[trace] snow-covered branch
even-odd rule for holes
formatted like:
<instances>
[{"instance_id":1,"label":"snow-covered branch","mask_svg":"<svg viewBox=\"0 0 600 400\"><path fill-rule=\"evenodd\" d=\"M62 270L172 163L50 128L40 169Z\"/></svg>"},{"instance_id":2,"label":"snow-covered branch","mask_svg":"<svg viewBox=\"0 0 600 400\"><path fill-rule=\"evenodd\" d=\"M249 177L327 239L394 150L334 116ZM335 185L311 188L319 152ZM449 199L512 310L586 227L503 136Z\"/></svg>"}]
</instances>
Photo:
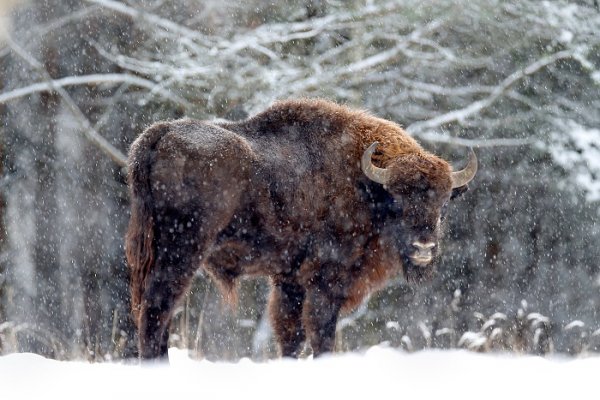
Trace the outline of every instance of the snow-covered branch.
<instances>
[{"instance_id":1,"label":"snow-covered branch","mask_svg":"<svg viewBox=\"0 0 600 400\"><path fill-rule=\"evenodd\" d=\"M574 52L571 50L563 50L538 60L524 68L514 72L506 78L486 97L460 109L454 110L424 121L415 122L407 127L407 131L414 135L418 135L429 130L442 126L451 122L460 122L469 118L479 113L490 106L503 95L504 95L509 88L522 79L555 62L561 59L573 57Z\"/></svg>"},{"instance_id":2,"label":"snow-covered branch","mask_svg":"<svg viewBox=\"0 0 600 400\"><path fill-rule=\"evenodd\" d=\"M396 12L403 7L397 2L389 2L379 6L371 4L365 6L355 11L346 11L334 13L321 17L298 22L272 23L262 25L252 30L242 32L230 40L224 40L219 43L218 50L224 50L226 54L234 53L255 45L268 46L277 43L286 43L294 41L313 38L324 33L349 29L358 24L363 25L369 24L366 20L372 18L374 22L379 17Z\"/></svg>"},{"instance_id":3,"label":"snow-covered branch","mask_svg":"<svg viewBox=\"0 0 600 400\"><path fill-rule=\"evenodd\" d=\"M522 146L533 145L537 141L533 139L521 139L503 138L481 139L469 139L451 136L445 133L437 133L429 131L419 134L419 137L424 140L431 142L442 143L446 143L459 146L470 147L476 147L480 148L484 147L517 146Z\"/></svg>"},{"instance_id":4,"label":"snow-covered branch","mask_svg":"<svg viewBox=\"0 0 600 400\"><path fill-rule=\"evenodd\" d=\"M519 146L531 144L530 140L503 138L470 140L439 133L439 128L455 122L467 127L494 123L494 116L485 115L502 98L530 109L538 107L538 101L520 93L517 83L545 67L565 58L584 59L583 53L572 46L541 58L495 83L497 61L480 51L472 51L447 40L449 30L456 30L461 35L473 35L472 31L450 21L456 17L443 12L431 16L427 23L415 24L396 16L403 9L398 2L370 3L353 10L345 8L306 20L266 23L250 28L241 27L228 35L206 34L177 22L169 17L153 13L160 8L151 10L111 0L86 0L94 9L109 10L141 22L138 26L156 40L156 51L125 51L88 39L103 57L130 73L71 77L55 80L54 84L61 87L74 84L121 83L149 89L142 97L143 101L157 95L192 109L191 104L202 104L212 113L226 97L233 104L243 103L246 111L251 113L260 109L275 99L308 95L323 95L323 88L329 88L325 95L354 103L358 98L355 94L372 85L380 90L382 99L374 110L401 108L410 111L408 131L426 140L472 146ZM490 71L485 79L452 82L430 79L447 71L463 71L470 69ZM0 103L38 91L50 89L49 83L42 82L0 94ZM304 40L312 53L310 57L299 56L294 50ZM442 112L435 116L438 101L459 107L452 109L441 107ZM475 19L482 11L478 3L469 13ZM496 21L490 27L504 32L504 22ZM399 123L407 116L398 114ZM477 40L470 36L460 40Z\"/></svg>"},{"instance_id":5,"label":"snow-covered branch","mask_svg":"<svg viewBox=\"0 0 600 400\"><path fill-rule=\"evenodd\" d=\"M0 104L39 92L51 91L58 87L62 88L67 86L88 85L111 84L125 84L145 88L154 91L158 85L154 82L129 74L122 74L115 73L111 74L96 74L75 76L71 76L53 80L40 82L27 86L11 90L0 94ZM172 94L167 90L159 90L157 94L175 103L190 106L186 100L176 95Z\"/></svg>"}]
</instances>

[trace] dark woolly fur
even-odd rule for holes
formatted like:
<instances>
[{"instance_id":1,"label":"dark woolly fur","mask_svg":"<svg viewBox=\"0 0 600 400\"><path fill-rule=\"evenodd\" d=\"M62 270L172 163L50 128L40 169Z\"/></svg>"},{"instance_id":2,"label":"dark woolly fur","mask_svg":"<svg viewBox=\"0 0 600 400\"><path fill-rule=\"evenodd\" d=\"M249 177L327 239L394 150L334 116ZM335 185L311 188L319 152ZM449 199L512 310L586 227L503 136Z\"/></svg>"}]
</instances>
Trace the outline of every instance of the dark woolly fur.
<instances>
[{"instance_id":1,"label":"dark woolly fur","mask_svg":"<svg viewBox=\"0 0 600 400\"><path fill-rule=\"evenodd\" d=\"M191 120L163 122L151 126L133 143L129 156L129 180L132 208L126 243L128 260L132 273L132 305L139 331L141 358L148 359L166 356L169 324L173 309L188 287L196 270L202 267L229 297L234 297L236 281L241 275L270 276L272 284L269 310L275 334L283 355L295 357L306 339L316 355L333 350L336 321L340 312L349 311L396 274L403 273L408 280L419 281L430 278L434 270L433 264L415 261L414 242L436 244L433 248L422 251L434 258L438 254L441 212L452 195L452 170L447 162L427 152L397 124L323 100L291 100L279 102L249 120L233 123L215 123ZM385 186L368 179L361 169L360 162L364 150L376 140L380 143L372 163L391 172Z\"/></svg>"}]
</instances>

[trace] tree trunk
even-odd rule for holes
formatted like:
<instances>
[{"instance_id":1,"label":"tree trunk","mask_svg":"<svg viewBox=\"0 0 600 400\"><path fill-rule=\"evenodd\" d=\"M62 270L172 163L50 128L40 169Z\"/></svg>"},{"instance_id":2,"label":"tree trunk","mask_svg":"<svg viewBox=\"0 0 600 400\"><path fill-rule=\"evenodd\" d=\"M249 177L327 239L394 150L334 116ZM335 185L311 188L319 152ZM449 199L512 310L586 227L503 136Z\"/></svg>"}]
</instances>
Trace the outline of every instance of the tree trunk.
<instances>
[{"instance_id":1,"label":"tree trunk","mask_svg":"<svg viewBox=\"0 0 600 400\"><path fill-rule=\"evenodd\" d=\"M6 243L7 235L4 221L6 206L5 198L3 193L4 163L4 143L0 140L0 323L6 321L6 315L4 307L4 301L5 295L4 290L6 282L6 268L5 263L7 246ZM0 353L2 350L2 343L0 337ZM4 137L1 134L0 137Z\"/></svg>"},{"instance_id":2,"label":"tree trunk","mask_svg":"<svg viewBox=\"0 0 600 400\"><path fill-rule=\"evenodd\" d=\"M5 223L6 205L6 199L4 194L6 185L5 174L5 151L6 145L5 141L6 135L3 128L0 128L0 323L7 320L5 305L5 293L7 269L6 263L8 247L7 242L8 237ZM0 104L0 120L6 120L4 106ZM0 91L3 91L5 78L4 74L0 74ZM0 60L0 71L4 71L5 61ZM0 355L3 348L1 338L0 339Z\"/></svg>"},{"instance_id":3,"label":"tree trunk","mask_svg":"<svg viewBox=\"0 0 600 400\"><path fill-rule=\"evenodd\" d=\"M59 240L60 234L59 229L60 225L57 201L56 158L56 117L60 104L59 96L55 94L47 93L40 96L39 111L39 116L46 124L42 126L34 152L35 156L34 167L37 180L37 189L35 195L35 202L36 206L34 211L35 227L35 233L32 256L35 270L35 278L36 292L34 300L37 314L37 327L43 335L47 335L59 340L66 336L66 318L63 314L61 272L59 256L60 246ZM47 47L44 51L44 64L49 73L54 76L57 72L56 50ZM64 358L66 354L56 354L61 352L56 348L49 348L41 342L38 346L34 346L34 351L53 357Z\"/></svg>"}]
</instances>

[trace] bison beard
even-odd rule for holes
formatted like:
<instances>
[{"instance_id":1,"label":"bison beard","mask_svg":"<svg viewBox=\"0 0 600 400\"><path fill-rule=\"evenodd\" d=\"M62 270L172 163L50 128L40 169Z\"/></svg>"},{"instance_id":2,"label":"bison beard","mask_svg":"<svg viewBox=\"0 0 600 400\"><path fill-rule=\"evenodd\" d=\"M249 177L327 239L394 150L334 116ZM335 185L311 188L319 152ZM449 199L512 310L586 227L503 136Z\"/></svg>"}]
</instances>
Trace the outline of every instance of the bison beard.
<instances>
[{"instance_id":1,"label":"bison beard","mask_svg":"<svg viewBox=\"0 0 600 400\"><path fill-rule=\"evenodd\" d=\"M475 175L477 162L472 152L466 169L454 173L447 162L427 152L396 124L359 111L322 100L281 101L248 120L232 123L185 120L158 123L147 129L132 145L129 156L129 181L132 209L126 241L127 258L132 272L131 287L133 311L138 328L140 357L145 360L166 357L169 325L173 309L188 287L196 270L202 267L229 298L235 298L236 279L242 275L269 276L272 283L269 312L282 355L296 357L304 341L308 340L315 356L333 350L336 323L340 312L349 311L400 271L410 281L428 280L433 274L432 260L438 256L441 217L448 200L466 189L466 185Z\"/></svg>"}]
</instances>

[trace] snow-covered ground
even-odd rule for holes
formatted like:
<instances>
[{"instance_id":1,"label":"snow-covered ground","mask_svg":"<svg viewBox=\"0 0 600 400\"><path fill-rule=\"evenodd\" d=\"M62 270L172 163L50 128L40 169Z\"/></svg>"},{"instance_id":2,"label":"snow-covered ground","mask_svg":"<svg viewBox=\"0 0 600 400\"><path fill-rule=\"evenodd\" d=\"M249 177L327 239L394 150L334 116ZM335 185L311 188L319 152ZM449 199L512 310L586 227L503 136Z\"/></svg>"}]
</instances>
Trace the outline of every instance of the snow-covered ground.
<instances>
[{"instance_id":1,"label":"snow-covered ground","mask_svg":"<svg viewBox=\"0 0 600 400\"><path fill-rule=\"evenodd\" d=\"M568 398L572 399L579 395L594 399L600 389L597 376L600 369L600 357L577 359L546 359L537 357L478 354L462 351L424 351L410 354L387 348L375 347L362 354L345 354L313 360L277 360L257 364L246 359L234 364L190 360L182 350L170 349L171 365L144 367L109 363L91 364L80 362L60 362L29 354L13 354L0 357L0 394L3 399L91 399L174 399L173 395L190 394L196 399L304 399L308 398L341 399L461 399L538 399L548 395L552 399Z\"/></svg>"}]
</instances>

